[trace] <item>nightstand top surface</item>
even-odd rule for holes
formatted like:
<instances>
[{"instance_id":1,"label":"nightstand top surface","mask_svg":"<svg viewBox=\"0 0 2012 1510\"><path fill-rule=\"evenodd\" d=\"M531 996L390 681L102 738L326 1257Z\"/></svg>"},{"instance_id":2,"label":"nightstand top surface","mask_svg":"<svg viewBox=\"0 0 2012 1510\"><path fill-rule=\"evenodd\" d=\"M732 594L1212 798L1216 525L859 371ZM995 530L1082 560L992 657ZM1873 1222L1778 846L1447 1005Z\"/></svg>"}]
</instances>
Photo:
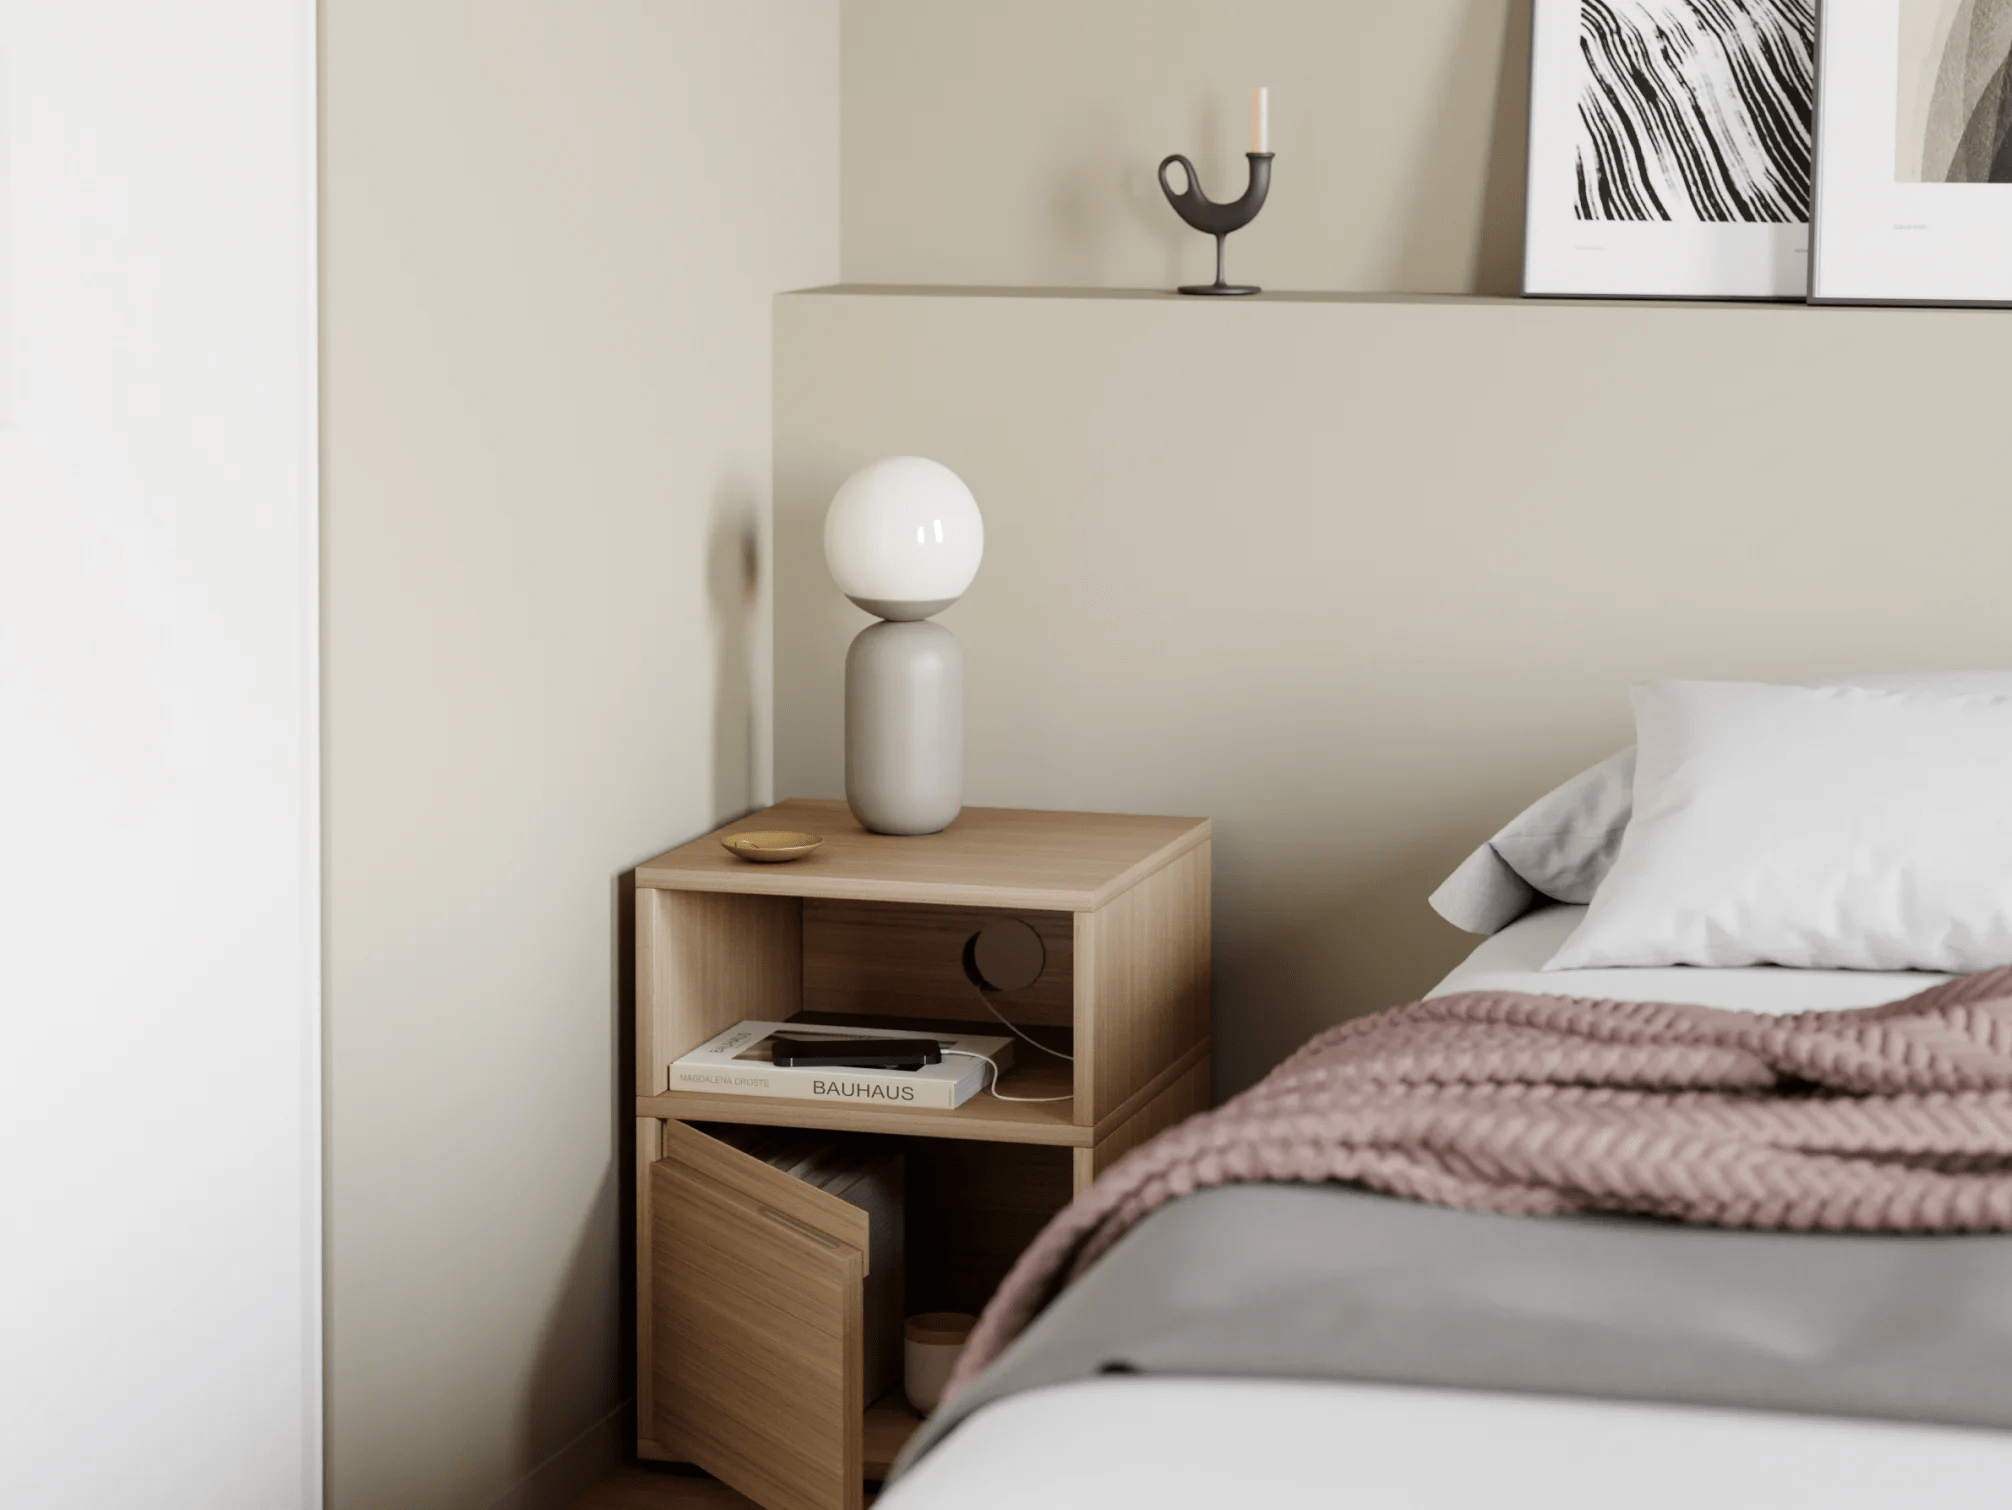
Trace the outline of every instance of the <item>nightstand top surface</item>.
<instances>
[{"instance_id":1,"label":"nightstand top surface","mask_svg":"<svg viewBox=\"0 0 2012 1510\"><path fill-rule=\"evenodd\" d=\"M948 831L921 837L882 836L865 832L843 802L794 798L747 817L644 863L637 871L638 887L973 906L994 906L1076 911L1095 910L1210 836L1210 823L1201 819L966 807ZM803 830L823 836L824 846L806 858L782 864L761 864L736 858L720 846L722 835L752 830Z\"/></svg>"}]
</instances>

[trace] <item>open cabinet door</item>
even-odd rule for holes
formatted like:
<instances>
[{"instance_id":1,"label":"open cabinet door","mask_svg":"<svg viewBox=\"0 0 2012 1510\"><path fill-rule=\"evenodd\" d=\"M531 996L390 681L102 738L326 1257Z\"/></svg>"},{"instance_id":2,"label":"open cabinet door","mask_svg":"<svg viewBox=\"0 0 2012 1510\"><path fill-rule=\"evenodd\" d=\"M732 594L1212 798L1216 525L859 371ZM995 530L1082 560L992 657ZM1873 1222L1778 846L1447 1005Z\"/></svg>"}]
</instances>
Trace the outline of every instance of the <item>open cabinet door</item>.
<instances>
[{"instance_id":1,"label":"open cabinet door","mask_svg":"<svg viewBox=\"0 0 2012 1510\"><path fill-rule=\"evenodd\" d=\"M858 1510L862 1497L862 1315L868 1222L861 1211L685 1124L666 1122L662 1158L651 1170L651 1252L654 1368L651 1436L672 1453L703 1468L770 1510Z\"/></svg>"}]
</instances>

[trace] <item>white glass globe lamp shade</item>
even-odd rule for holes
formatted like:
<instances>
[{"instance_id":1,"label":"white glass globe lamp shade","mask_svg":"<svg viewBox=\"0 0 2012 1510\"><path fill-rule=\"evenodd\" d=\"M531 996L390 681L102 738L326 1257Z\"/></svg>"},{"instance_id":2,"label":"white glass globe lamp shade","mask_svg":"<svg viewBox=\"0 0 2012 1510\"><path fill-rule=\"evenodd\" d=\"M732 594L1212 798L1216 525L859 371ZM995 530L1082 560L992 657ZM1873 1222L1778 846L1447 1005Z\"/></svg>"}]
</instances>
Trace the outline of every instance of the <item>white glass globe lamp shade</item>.
<instances>
[{"instance_id":1,"label":"white glass globe lamp shade","mask_svg":"<svg viewBox=\"0 0 2012 1510\"><path fill-rule=\"evenodd\" d=\"M983 519L971 490L947 466L924 458L903 456L880 460L855 473L838 489L824 521L827 564L838 586L855 604L882 619L899 622L926 619L955 603L975 578L984 549Z\"/></svg>"},{"instance_id":2,"label":"white glass globe lamp shade","mask_svg":"<svg viewBox=\"0 0 2012 1510\"><path fill-rule=\"evenodd\" d=\"M828 565L839 587L853 602L881 620L860 631L846 658L845 784L848 803L863 828L883 835L922 836L939 832L955 821L961 809L963 768L963 655L955 634L929 618L957 601L973 580L983 555L983 519L971 492L949 468L922 457L891 457L874 463L847 479L826 512L825 546Z\"/></svg>"}]
</instances>

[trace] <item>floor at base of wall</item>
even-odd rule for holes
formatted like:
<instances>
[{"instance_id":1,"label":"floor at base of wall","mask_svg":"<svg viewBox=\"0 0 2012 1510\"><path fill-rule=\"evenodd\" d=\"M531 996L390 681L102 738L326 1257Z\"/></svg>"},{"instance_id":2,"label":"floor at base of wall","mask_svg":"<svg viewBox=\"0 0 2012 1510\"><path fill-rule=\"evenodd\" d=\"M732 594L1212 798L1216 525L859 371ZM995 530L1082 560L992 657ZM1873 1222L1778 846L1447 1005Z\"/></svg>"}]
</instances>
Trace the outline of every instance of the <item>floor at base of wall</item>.
<instances>
[{"instance_id":1,"label":"floor at base of wall","mask_svg":"<svg viewBox=\"0 0 2012 1510\"><path fill-rule=\"evenodd\" d=\"M622 1469L572 1503L570 1510L757 1510L754 1503L711 1477L654 1471L633 1466Z\"/></svg>"},{"instance_id":2,"label":"floor at base of wall","mask_svg":"<svg viewBox=\"0 0 2012 1510\"><path fill-rule=\"evenodd\" d=\"M621 1470L574 1502L568 1510L759 1510L755 1503L710 1477L645 1469L633 1466ZM870 1507L875 1496L869 1491L865 1503Z\"/></svg>"}]
</instances>

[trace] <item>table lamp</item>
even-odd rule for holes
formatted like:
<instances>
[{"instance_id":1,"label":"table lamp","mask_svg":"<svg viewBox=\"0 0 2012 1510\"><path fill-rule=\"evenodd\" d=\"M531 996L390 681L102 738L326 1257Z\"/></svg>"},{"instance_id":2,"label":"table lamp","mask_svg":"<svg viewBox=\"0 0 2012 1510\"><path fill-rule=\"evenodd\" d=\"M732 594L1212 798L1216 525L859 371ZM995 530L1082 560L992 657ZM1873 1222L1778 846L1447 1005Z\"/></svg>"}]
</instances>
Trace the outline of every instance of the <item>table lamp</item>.
<instances>
[{"instance_id":1,"label":"table lamp","mask_svg":"<svg viewBox=\"0 0 2012 1510\"><path fill-rule=\"evenodd\" d=\"M846 660L845 785L850 810L867 830L890 835L929 835L950 826L961 810L963 767L963 657L956 635L930 618L955 603L974 579L984 551L983 519L970 489L947 467L917 456L877 460L841 485L826 515L824 540L828 568L845 596L880 620L855 637Z\"/></svg>"}]
</instances>

